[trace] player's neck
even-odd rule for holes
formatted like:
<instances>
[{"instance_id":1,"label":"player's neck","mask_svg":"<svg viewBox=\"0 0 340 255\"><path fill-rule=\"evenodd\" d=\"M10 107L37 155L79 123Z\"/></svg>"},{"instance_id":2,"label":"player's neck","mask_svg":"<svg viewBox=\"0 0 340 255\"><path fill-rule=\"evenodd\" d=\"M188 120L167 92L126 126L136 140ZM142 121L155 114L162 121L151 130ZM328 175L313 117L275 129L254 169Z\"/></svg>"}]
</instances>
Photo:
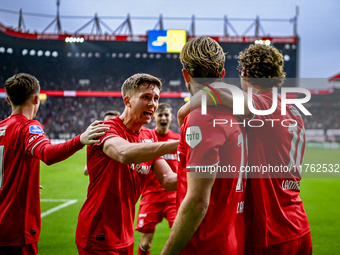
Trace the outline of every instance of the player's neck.
<instances>
[{"instance_id":1,"label":"player's neck","mask_svg":"<svg viewBox=\"0 0 340 255\"><path fill-rule=\"evenodd\" d=\"M166 129L158 128L156 125L156 131L158 134L165 135L168 133L169 129L168 128Z\"/></svg>"},{"instance_id":2,"label":"player's neck","mask_svg":"<svg viewBox=\"0 0 340 255\"><path fill-rule=\"evenodd\" d=\"M272 92L272 88L267 88L259 86L253 85L252 85L248 83L248 90L250 86L252 89L252 93L255 94L259 94L267 92Z\"/></svg>"},{"instance_id":3,"label":"player's neck","mask_svg":"<svg viewBox=\"0 0 340 255\"><path fill-rule=\"evenodd\" d=\"M12 106L12 111L11 115L15 115L18 114L23 115L28 119L33 119L34 117L34 108L31 106L29 106L25 105L27 106Z\"/></svg>"},{"instance_id":4,"label":"player's neck","mask_svg":"<svg viewBox=\"0 0 340 255\"><path fill-rule=\"evenodd\" d=\"M120 118L123 123L127 128L136 133L139 133L143 125L144 124L138 123L136 123L132 118L127 115L125 111L124 111Z\"/></svg>"}]
</instances>

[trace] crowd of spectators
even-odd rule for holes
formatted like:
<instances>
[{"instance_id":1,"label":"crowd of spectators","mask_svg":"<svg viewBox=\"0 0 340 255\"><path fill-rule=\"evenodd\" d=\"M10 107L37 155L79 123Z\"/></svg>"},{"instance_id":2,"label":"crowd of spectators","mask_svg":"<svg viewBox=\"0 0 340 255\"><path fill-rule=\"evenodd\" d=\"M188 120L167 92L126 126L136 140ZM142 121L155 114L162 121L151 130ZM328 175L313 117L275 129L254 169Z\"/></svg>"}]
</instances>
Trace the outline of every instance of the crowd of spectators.
<instances>
[{"instance_id":1,"label":"crowd of spectators","mask_svg":"<svg viewBox=\"0 0 340 255\"><path fill-rule=\"evenodd\" d=\"M103 113L108 110L116 110L123 112L124 108L124 104L121 97L71 97L48 97L47 101L42 101L36 118L43 124L45 132L50 139L69 139L82 132L86 129L89 124L96 120L101 120L103 117ZM184 104L184 100L180 98L178 99L168 99L164 98L159 102L170 103L173 108L173 120L170 129L179 133L179 127L177 123L177 118L176 118L178 109ZM0 107L1 105L0 116L2 120L10 115L10 106L5 99L0 99ZM153 121L146 127L151 128L155 128L155 123Z\"/></svg>"},{"instance_id":2,"label":"crowd of spectators","mask_svg":"<svg viewBox=\"0 0 340 255\"><path fill-rule=\"evenodd\" d=\"M340 103L338 102L318 102L316 103L310 104L307 108L310 112L313 115L309 116L305 116L303 115L304 122L306 127L306 129L325 129L323 130L332 129L340 129Z\"/></svg>"}]
</instances>

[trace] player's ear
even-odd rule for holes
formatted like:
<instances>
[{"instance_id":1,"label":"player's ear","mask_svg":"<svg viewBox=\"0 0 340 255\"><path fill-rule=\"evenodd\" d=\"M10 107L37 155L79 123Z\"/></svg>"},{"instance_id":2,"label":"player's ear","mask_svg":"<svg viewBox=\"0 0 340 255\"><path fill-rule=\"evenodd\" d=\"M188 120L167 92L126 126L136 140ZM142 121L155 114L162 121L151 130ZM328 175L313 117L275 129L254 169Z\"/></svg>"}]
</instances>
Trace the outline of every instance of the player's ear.
<instances>
[{"instance_id":1,"label":"player's ear","mask_svg":"<svg viewBox=\"0 0 340 255\"><path fill-rule=\"evenodd\" d=\"M191 79L191 77L187 70L186 69L182 69L183 76L185 80L186 83L189 83Z\"/></svg>"},{"instance_id":2,"label":"player's ear","mask_svg":"<svg viewBox=\"0 0 340 255\"><path fill-rule=\"evenodd\" d=\"M11 106L11 102L8 96L6 96L7 103L8 102Z\"/></svg>"},{"instance_id":3,"label":"player's ear","mask_svg":"<svg viewBox=\"0 0 340 255\"><path fill-rule=\"evenodd\" d=\"M221 79L223 79L225 75L225 70L224 67L221 73Z\"/></svg>"},{"instance_id":4,"label":"player's ear","mask_svg":"<svg viewBox=\"0 0 340 255\"><path fill-rule=\"evenodd\" d=\"M131 106L130 99L131 99L130 96L126 95L123 100L125 105L129 107Z\"/></svg>"},{"instance_id":5,"label":"player's ear","mask_svg":"<svg viewBox=\"0 0 340 255\"><path fill-rule=\"evenodd\" d=\"M39 104L39 94L35 94L34 96L33 94L32 100L32 104L36 105Z\"/></svg>"}]
</instances>

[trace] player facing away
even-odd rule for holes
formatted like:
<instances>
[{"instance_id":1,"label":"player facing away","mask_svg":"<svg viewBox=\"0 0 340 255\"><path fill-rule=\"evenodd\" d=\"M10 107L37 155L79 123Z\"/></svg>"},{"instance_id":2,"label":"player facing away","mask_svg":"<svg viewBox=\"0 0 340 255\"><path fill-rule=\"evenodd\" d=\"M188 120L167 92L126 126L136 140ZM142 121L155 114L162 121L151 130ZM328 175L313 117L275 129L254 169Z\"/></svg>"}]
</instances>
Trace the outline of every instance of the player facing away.
<instances>
[{"instance_id":1,"label":"player facing away","mask_svg":"<svg viewBox=\"0 0 340 255\"><path fill-rule=\"evenodd\" d=\"M138 255L145 255L150 254L151 246L156 224L160 223L165 218L168 220L170 229L172 227L176 214L176 191L166 191L159 183L155 175L151 172L150 172L146 181L141 197L140 206L138 214L136 230L142 233L141 236L141 241L138 250ZM172 131L169 128L172 118L172 109L170 105L165 103L160 103L155 113L154 118L156 125L155 129L153 131L159 141L168 141L179 140L180 135ZM177 149L171 153L162 156L171 168L173 172L177 173L177 167L178 163L177 158Z\"/></svg>"},{"instance_id":2,"label":"player facing away","mask_svg":"<svg viewBox=\"0 0 340 255\"><path fill-rule=\"evenodd\" d=\"M122 86L122 91L125 108L122 115L103 122L110 125L110 130L101 138L99 143L87 147L87 163L90 179L87 198L79 214L76 236L76 242L79 254L123 254L132 255L134 244L134 230L133 223L135 215L135 205L140 196L149 172L153 171L159 181L166 190L176 190L177 176L161 156L176 150L179 141L163 142L157 142L157 138L152 131L142 126L151 122L158 105L159 95L162 84L159 79L148 74L135 74L126 80Z\"/></svg>"},{"instance_id":3,"label":"player facing away","mask_svg":"<svg viewBox=\"0 0 340 255\"><path fill-rule=\"evenodd\" d=\"M105 112L104 111L103 118L104 121L110 119L114 118L120 115L120 112L116 110L109 110ZM87 166L85 163L83 174L84 172L84 175L88 176L88 171Z\"/></svg>"},{"instance_id":4,"label":"player facing away","mask_svg":"<svg viewBox=\"0 0 340 255\"><path fill-rule=\"evenodd\" d=\"M242 255L244 251L244 243L245 233L243 209L244 205L245 179L244 173L240 171L241 167L247 165L246 132L244 127L237 125L231 128L226 126L213 127L213 120L228 117L237 122L230 109L220 106L216 108L209 107L206 115L201 115L201 109L197 109L185 118L184 123L181 128L180 140L178 150L179 156L177 193L177 201L179 206L176 218L167 241L161 254L233 254ZM187 42L181 51L180 58L183 68L183 74L187 88L192 96L205 86L199 83L201 78L210 78L210 81L222 79L225 72L224 68L225 55L220 45L209 37L198 37ZM215 169L225 169L223 172Z\"/></svg>"},{"instance_id":5,"label":"player facing away","mask_svg":"<svg viewBox=\"0 0 340 255\"><path fill-rule=\"evenodd\" d=\"M251 127L255 125L247 125L249 161L249 167L269 166L289 169L288 172L280 171L274 174L267 173L248 173L247 189L245 201L246 231L246 244L245 255L252 254L307 255L312 254L312 243L307 215L299 196L301 176L299 168L303 160L305 148L305 127L300 114L294 106L286 105L286 115L281 115L281 97L277 95L277 107L275 111L268 115L251 114L247 103L244 104L245 110L244 121L254 120L265 124L260 127ZM283 70L284 60L282 55L274 46L251 45L239 54L239 70L241 74L241 83L245 98L252 90L252 100L254 108L258 110L266 110L272 108L274 95L273 90L281 86L285 77ZM190 100L190 106L185 104L179 112L179 120L183 118L190 110L200 106L200 92ZM233 103L232 94L228 88L216 89L224 105L232 107ZM207 105L214 105L208 96Z\"/></svg>"},{"instance_id":6,"label":"player facing away","mask_svg":"<svg viewBox=\"0 0 340 255\"><path fill-rule=\"evenodd\" d=\"M40 160L50 165L65 159L81 149L84 145L99 142L96 138L101 135L104 135L104 131L108 129L108 125L97 125L101 122L97 121L90 125L84 133L64 143L52 145L44 133L42 124L35 119L40 103L39 95L40 91L40 86L38 80L30 74L20 73L6 80L5 84L5 88L7 95L7 101L10 103L12 110L11 116L0 122L0 254L21 254L34 255L38 254L38 247L37 243L39 239L41 225L39 183L40 177Z\"/></svg>"}]
</instances>

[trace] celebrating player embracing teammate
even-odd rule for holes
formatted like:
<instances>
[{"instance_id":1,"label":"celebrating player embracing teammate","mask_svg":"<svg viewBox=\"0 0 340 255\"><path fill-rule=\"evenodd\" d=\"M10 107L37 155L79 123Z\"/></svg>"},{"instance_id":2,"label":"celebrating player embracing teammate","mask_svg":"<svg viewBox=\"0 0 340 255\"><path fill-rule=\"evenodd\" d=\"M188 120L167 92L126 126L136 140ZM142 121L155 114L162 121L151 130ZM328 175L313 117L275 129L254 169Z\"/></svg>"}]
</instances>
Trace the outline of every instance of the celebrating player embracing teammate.
<instances>
[{"instance_id":1,"label":"celebrating player embracing teammate","mask_svg":"<svg viewBox=\"0 0 340 255\"><path fill-rule=\"evenodd\" d=\"M278 102L276 110L272 113L267 115L251 114L247 103L243 104L245 108L244 123L251 119L261 121L265 125L258 127L247 125L249 160L249 166L272 166L289 168L289 172L268 173L249 173L248 178L245 201L246 231L246 255L274 254L285 255L297 254L302 255L312 255L312 244L308 219L299 195L300 191L299 186L301 179L301 175L299 171L304 156L305 144L305 128L302 118L296 108L290 104L286 106L286 114L281 114L281 99L279 95L275 95L274 90L280 87L284 80L285 76L283 69L284 60L282 55L274 46L252 45L239 54L239 70L241 74L241 82L245 99L248 93L252 92L252 102L255 109L260 110L266 110L271 108L273 103L273 96L277 97ZM190 105L186 104L179 110L179 118L180 122L193 108L200 107L200 98L203 93L199 91L190 101ZM229 88L215 88L224 105L233 108L233 96ZM265 120L275 120L279 123L285 122L285 125L272 125L272 121ZM207 105L214 105L213 101L207 97ZM285 185L288 181L295 185ZM209 88L204 88L211 92Z\"/></svg>"},{"instance_id":2,"label":"celebrating player embracing teammate","mask_svg":"<svg viewBox=\"0 0 340 255\"><path fill-rule=\"evenodd\" d=\"M206 115L201 115L201 109L194 110L185 120L181 128L181 134L178 151L179 155L178 180L178 196L177 200L179 207L178 212L169 237L161 254L165 255L184 254L229 254L242 255L244 250L244 241L245 235L243 209L245 186L244 174L240 171L241 167L247 164L246 137L245 128L239 125L232 128L224 127L213 128L213 119L228 116L236 122L236 118L228 108L221 106L215 108L209 108ZM225 54L219 44L211 38L205 37L199 37L189 41L183 48L180 55L181 62L183 66L183 74L187 88L192 96L205 86L200 82L200 78L210 79L210 82L219 80L223 77L225 72L224 68ZM225 173L212 170L216 167L227 167L232 166L236 170Z\"/></svg>"},{"instance_id":3,"label":"celebrating player embracing teammate","mask_svg":"<svg viewBox=\"0 0 340 255\"><path fill-rule=\"evenodd\" d=\"M177 176L160 156L176 150L179 141L161 142L157 143L157 138L152 131L143 127L151 121L158 104L160 90L162 85L159 79L147 74L136 74L127 79L122 86L122 91L125 108L122 115L103 122L110 125L110 130L100 139L99 143L87 147L87 163L90 181L87 198L79 214L76 236L76 242L79 254L120 254L133 255L134 233L133 223L135 215L135 205L139 198L148 174L152 170L163 187L169 190L176 190Z\"/></svg>"}]
</instances>

